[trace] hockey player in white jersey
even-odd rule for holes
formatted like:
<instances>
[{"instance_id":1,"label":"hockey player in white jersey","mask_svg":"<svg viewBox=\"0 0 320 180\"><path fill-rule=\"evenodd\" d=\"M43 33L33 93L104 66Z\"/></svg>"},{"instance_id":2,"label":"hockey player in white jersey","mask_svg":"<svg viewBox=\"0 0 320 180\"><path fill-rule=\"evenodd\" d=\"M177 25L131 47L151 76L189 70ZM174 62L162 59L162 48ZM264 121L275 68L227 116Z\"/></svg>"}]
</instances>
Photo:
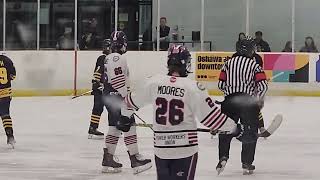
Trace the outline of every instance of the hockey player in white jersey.
<instances>
[{"instance_id":1,"label":"hockey player in white jersey","mask_svg":"<svg viewBox=\"0 0 320 180\"><path fill-rule=\"evenodd\" d=\"M234 120L228 118L225 114L221 113L220 106L214 103L214 100L211 99L203 85L187 78L191 64L190 60L191 56L188 50L184 46L174 45L168 49L168 59L167 64L169 73L166 75L157 75L147 80L144 87L139 91L129 93L125 99L125 104L137 110L142 107L148 104L152 104L154 118L153 118L155 161L158 180L194 180L198 156L198 146L197 123L195 117L204 125L212 130L217 130L217 129L235 134L239 140L246 140L250 141L254 135L247 129L241 125L237 125ZM124 125L130 123L130 112L124 110L128 107L123 107L122 112L123 116L121 121Z\"/></svg>"},{"instance_id":2,"label":"hockey player in white jersey","mask_svg":"<svg viewBox=\"0 0 320 180\"><path fill-rule=\"evenodd\" d=\"M102 165L103 167L102 172L108 173L112 173L121 172L122 164L114 161L114 156L117 145L119 138L122 134L122 132L116 128L117 123L120 119L120 113L121 109L120 105L126 95L129 88L129 72L126 59L122 54L126 53L127 42L127 38L125 34L121 31L116 31L111 34L111 49L112 53L108 55L105 59L105 75L103 95L104 95L104 102L108 112L109 129L105 139L106 148L104 148L104 153ZM145 159L139 154L137 140L136 127L132 126L127 128L123 131L125 144L128 150L128 153L134 173L139 173L148 169L152 167L150 159ZM129 119L134 123L134 118Z\"/></svg>"}]
</instances>

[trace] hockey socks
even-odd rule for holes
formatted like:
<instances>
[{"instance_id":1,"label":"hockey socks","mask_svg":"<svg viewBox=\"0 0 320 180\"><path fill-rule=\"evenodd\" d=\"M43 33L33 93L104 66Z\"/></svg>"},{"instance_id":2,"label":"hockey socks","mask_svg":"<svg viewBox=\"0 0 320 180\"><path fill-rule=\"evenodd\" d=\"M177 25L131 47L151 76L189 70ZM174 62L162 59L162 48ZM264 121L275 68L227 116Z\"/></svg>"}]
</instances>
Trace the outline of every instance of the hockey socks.
<instances>
[{"instance_id":1,"label":"hockey socks","mask_svg":"<svg viewBox=\"0 0 320 180\"><path fill-rule=\"evenodd\" d=\"M91 117L90 123L90 127L94 127L92 128L97 129L99 125L100 119L101 116L99 115L92 114Z\"/></svg>"},{"instance_id":2,"label":"hockey socks","mask_svg":"<svg viewBox=\"0 0 320 180\"><path fill-rule=\"evenodd\" d=\"M134 155L139 153L137 141L136 127L134 126L132 126L128 132L124 132L124 141L130 155Z\"/></svg>"},{"instance_id":3,"label":"hockey socks","mask_svg":"<svg viewBox=\"0 0 320 180\"><path fill-rule=\"evenodd\" d=\"M109 126L109 129L105 139L106 148L108 149L108 153L114 155L115 153L118 141L121 134L121 130L120 132L115 126Z\"/></svg>"}]
</instances>

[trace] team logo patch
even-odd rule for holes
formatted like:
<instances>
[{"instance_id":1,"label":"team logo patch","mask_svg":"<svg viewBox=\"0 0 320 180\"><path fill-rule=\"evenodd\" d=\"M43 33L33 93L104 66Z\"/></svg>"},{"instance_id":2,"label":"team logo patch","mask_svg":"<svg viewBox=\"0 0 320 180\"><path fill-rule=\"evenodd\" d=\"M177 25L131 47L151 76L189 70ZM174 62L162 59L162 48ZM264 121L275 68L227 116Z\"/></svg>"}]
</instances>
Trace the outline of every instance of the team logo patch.
<instances>
[{"instance_id":1,"label":"team logo patch","mask_svg":"<svg viewBox=\"0 0 320 180\"><path fill-rule=\"evenodd\" d=\"M183 173L185 172L181 171L177 173L177 176L181 177L185 174Z\"/></svg>"},{"instance_id":2,"label":"team logo patch","mask_svg":"<svg viewBox=\"0 0 320 180\"><path fill-rule=\"evenodd\" d=\"M113 59L114 62L116 62L121 58L118 56L114 56Z\"/></svg>"},{"instance_id":3,"label":"team logo patch","mask_svg":"<svg viewBox=\"0 0 320 180\"><path fill-rule=\"evenodd\" d=\"M204 91L206 89L204 85L202 83L198 82L197 83L197 87L202 91Z\"/></svg>"},{"instance_id":4,"label":"team logo patch","mask_svg":"<svg viewBox=\"0 0 320 180\"><path fill-rule=\"evenodd\" d=\"M175 78L177 77L171 77L170 80L171 83L175 83L177 79Z\"/></svg>"}]
</instances>

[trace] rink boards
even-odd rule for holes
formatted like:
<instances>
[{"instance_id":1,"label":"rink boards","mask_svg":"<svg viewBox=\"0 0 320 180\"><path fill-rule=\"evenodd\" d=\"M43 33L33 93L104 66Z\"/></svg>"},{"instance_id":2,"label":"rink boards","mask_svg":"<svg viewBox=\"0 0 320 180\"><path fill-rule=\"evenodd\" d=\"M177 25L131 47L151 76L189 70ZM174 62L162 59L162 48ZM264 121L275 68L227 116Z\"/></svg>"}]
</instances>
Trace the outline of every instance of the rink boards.
<instances>
[{"instance_id":1,"label":"rink boards","mask_svg":"<svg viewBox=\"0 0 320 180\"><path fill-rule=\"evenodd\" d=\"M75 93L75 89L79 93L89 90L91 87L91 81L96 60L101 53L98 51L79 51L76 53L73 51L7 51L5 54L13 60L17 69L17 79L13 82L14 96L46 96L71 95ZM320 96L319 84L320 78L319 54L313 53L309 54L299 53L266 53L261 55L264 61L264 68L269 78L280 73L284 74L270 81L269 95L295 96ZM163 74L167 72L166 65L167 52L128 52L125 56L127 57L130 70L131 85L133 89L139 87L145 79L156 74ZM223 62L231 56L232 52L200 52L202 53L192 52L193 60L193 73L189 77L203 82L208 88L210 93L214 95L221 95L217 88L216 81Z\"/></svg>"}]
</instances>

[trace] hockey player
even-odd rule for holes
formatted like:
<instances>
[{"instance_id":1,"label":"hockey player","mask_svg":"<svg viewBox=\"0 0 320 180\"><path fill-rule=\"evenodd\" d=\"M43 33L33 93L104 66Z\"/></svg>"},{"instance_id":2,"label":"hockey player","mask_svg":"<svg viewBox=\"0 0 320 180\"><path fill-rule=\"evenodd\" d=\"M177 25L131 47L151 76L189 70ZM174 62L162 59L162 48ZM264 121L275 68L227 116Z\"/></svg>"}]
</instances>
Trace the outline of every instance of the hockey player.
<instances>
[{"instance_id":1,"label":"hockey player","mask_svg":"<svg viewBox=\"0 0 320 180\"><path fill-rule=\"evenodd\" d=\"M220 90L224 92L225 98L221 105L222 112L234 119L239 119L244 124L249 125L252 130L257 133L259 125L259 115L260 111L263 106L263 100L268 87L266 76L260 65L253 58L256 47L253 38L248 37L240 42L240 47L232 58L225 62L221 72L218 85ZM252 164L254 160L256 144L256 140L248 144L243 143L241 157L243 172L245 174L252 174L255 168ZM219 135L219 162L216 167L218 174L222 172L226 164L229 157L230 143L233 137L229 135Z\"/></svg>"},{"instance_id":2,"label":"hockey player","mask_svg":"<svg viewBox=\"0 0 320 180\"><path fill-rule=\"evenodd\" d=\"M246 128L245 132L238 130L237 125L234 121L221 112L220 108L209 96L203 85L187 78L190 69L191 61L190 63L191 56L188 50L184 46L174 45L169 48L167 61L168 71L168 75L157 75L149 79L141 90L134 93L129 93L125 100L127 106L137 110L148 104L152 104L154 116L153 123L154 137L155 159L158 180L194 180L198 156L198 146L197 123L195 117L204 125L212 130L218 129L232 133L241 132L238 137L241 140L245 140L245 138L252 138L253 134ZM130 113L123 108L123 118L121 122L117 127L120 129L125 128L130 122Z\"/></svg>"},{"instance_id":3,"label":"hockey player","mask_svg":"<svg viewBox=\"0 0 320 180\"><path fill-rule=\"evenodd\" d=\"M16 74L16 70L13 63L11 59L4 55L0 55L0 114L5 132L7 136L7 144L12 146L14 149L14 146L16 142L13 133L13 127L12 120L10 114L10 105L12 97L11 81L15 80Z\"/></svg>"},{"instance_id":4,"label":"hockey player","mask_svg":"<svg viewBox=\"0 0 320 180\"><path fill-rule=\"evenodd\" d=\"M104 102L108 111L109 129L105 139L106 148L104 148L104 155L102 164L103 168L102 172L111 173L121 172L122 164L114 161L114 156L118 141L122 133L121 131L116 128L116 124L117 124L121 117L121 109L120 105L126 95L129 88L129 71L126 59L123 55L126 51L127 43L127 38L124 32L120 31L116 31L111 34L111 49L112 53L107 56L105 62L105 74L104 89L103 93L104 97ZM149 159L144 159L139 153L137 139L136 126L129 127L124 133L124 141L127 148L129 157L134 174L142 172L152 167L151 160ZM134 118L132 116L131 120L134 122Z\"/></svg>"},{"instance_id":5,"label":"hockey player","mask_svg":"<svg viewBox=\"0 0 320 180\"><path fill-rule=\"evenodd\" d=\"M94 95L94 103L91 116L90 124L88 132L88 138L91 139L93 138L102 139L104 138L104 133L98 131L98 128L101 116L102 113L104 108L104 104L102 100L102 90L104 78L103 79L104 73L104 62L107 55L110 54L110 39L105 39L103 42L102 46L103 50L103 54L99 56L96 63L92 81L92 95Z\"/></svg>"}]
</instances>

